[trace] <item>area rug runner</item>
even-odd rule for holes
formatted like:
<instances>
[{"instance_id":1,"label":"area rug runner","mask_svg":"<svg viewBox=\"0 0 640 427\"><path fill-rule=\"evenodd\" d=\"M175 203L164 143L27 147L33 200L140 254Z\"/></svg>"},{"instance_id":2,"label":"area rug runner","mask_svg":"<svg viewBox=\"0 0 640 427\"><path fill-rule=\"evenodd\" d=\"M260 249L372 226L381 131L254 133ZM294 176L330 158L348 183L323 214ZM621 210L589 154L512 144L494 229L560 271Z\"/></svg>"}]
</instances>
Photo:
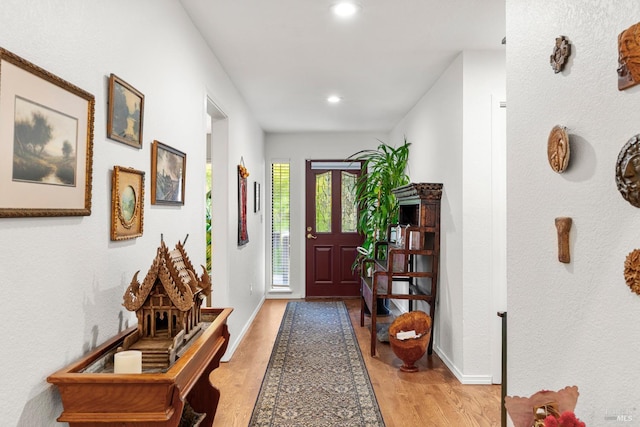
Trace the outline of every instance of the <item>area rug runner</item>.
<instances>
[{"instance_id":1,"label":"area rug runner","mask_svg":"<svg viewBox=\"0 0 640 427\"><path fill-rule=\"evenodd\" d=\"M277 427L295 426L310 427L363 426L378 427L385 425L349 318L347 309L342 301L322 302L310 302L294 301L288 303L273 349L249 425L251 427Z\"/></svg>"}]
</instances>

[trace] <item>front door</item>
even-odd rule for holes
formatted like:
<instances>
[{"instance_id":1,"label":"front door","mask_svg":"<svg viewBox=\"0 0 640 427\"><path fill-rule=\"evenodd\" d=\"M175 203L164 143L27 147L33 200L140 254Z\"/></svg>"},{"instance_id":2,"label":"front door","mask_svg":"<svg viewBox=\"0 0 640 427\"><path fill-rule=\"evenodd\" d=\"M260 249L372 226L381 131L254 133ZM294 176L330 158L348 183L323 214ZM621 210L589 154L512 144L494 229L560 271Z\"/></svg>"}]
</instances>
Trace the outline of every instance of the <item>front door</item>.
<instances>
[{"instance_id":1,"label":"front door","mask_svg":"<svg viewBox=\"0 0 640 427\"><path fill-rule=\"evenodd\" d=\"M359 281L352 268L357 252L357 247L363 243L362 237L357 231L357 205L355 201L355 183L361 172L361 162L307 160L305 192L306 204L305 226L306 248L306 297L359 297Z\"/></svg>"}]
</instances>

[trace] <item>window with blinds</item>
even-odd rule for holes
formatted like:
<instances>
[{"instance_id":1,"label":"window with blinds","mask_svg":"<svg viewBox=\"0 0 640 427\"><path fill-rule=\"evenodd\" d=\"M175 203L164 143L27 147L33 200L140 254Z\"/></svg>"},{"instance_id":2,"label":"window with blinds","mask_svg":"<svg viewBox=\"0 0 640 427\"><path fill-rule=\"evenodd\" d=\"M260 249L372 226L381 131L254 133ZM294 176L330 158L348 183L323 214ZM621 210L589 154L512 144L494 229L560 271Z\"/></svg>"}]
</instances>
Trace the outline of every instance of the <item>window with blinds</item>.
<instances>
[{"instance_id":1,"label":"window with blinds","mask_svg":"<svg viewBox=\"0 0 640 427\"><path fill-rule=\"evenodd\" d=\"M272 288L278 288L289 287L290 257L290 233L290 170L289 163L273 163L271 168L272 190L271 202L272 216L271 229L272 239Z\"/></svg>"}]
</instances>

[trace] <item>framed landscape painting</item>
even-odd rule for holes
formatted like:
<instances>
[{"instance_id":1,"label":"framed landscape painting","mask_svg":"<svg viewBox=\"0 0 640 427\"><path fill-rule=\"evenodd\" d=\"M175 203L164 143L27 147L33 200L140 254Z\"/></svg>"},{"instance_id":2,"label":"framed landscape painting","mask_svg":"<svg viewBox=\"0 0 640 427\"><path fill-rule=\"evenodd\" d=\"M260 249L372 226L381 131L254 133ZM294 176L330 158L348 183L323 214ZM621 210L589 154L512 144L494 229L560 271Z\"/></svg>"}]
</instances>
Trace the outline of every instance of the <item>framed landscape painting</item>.
<instances>
[{"instance_id":1,"label":"framed landscape painting","mask_svg":"<svg viewBox=\"0 0 640 427\"><path fill-rule=\"evenodd\" d=\"M0 217L82 216L91 214L91 207L93 131L95 100L93 95L0 47L0 195Z\"/></svg>"},{"instance_id":2,"label":"framed landscape painting","mask_svg":"<svg viewBox=\"0 0 640 427\"><path fill-rule=\"evenodd\" d=\"M151 204L184 205L184 200L186 165L186 154L158 141L154 141L152 145L151 190Z\"/></svg>"},{"instance_id":3,"label":"framed landscape painting","mask_svg":"<svg viewBox=\"0 0 640 427\"><path fill-rule=\"evenodd\" d=\"M144 172L129 168L118 166L114 166L112 178L112 203L111 226L111 240L121 240L130 239L142 236L143 232L144 213Z\"/></svg>"},{"instance_id":4,"label":"framed landscape painting","mask_svg":"<svg viewBox=\"0 0 640 427\"><path fill-rule=\"evenodd\" d=\"M142 137L144 106L144 95L116 75L111 74L109 81L108 115L107 128L107 136L111 139L130 145L137 148L142 148Z\"/></svg>"}]
</instances>

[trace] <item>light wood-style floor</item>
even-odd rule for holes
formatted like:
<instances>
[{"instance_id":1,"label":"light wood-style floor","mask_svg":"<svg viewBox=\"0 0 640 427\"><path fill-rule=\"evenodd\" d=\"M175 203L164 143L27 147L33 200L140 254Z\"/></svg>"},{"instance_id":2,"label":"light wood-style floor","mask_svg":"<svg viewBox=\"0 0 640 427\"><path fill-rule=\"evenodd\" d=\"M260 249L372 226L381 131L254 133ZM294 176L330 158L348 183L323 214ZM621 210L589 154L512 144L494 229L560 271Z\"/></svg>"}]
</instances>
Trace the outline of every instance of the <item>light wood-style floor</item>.
<instances>
[{"instance_id":1,"label":"light wood-style floor","mask_svg":"<svg viewBox=\"0 0 640 427\"><path fill-rule=\"evenodd\" d=\"M365 327L359 326L359 299L345 300L386 426L391 427L461 427L468 426L491 427L500 425L500 385L461 385L436 354L423 357L418 363L420 371L416 373L405 373L398 371L401 361L395 357L388 344L378 343L378 355L373 359L369 354L369 339L368 318L365 319ZM210 381L222 392L213 427L244 427L248 425L286 305L288 300L267 300L229 362L224 363L210 375Z\"/></svg>"}]
</instances>

